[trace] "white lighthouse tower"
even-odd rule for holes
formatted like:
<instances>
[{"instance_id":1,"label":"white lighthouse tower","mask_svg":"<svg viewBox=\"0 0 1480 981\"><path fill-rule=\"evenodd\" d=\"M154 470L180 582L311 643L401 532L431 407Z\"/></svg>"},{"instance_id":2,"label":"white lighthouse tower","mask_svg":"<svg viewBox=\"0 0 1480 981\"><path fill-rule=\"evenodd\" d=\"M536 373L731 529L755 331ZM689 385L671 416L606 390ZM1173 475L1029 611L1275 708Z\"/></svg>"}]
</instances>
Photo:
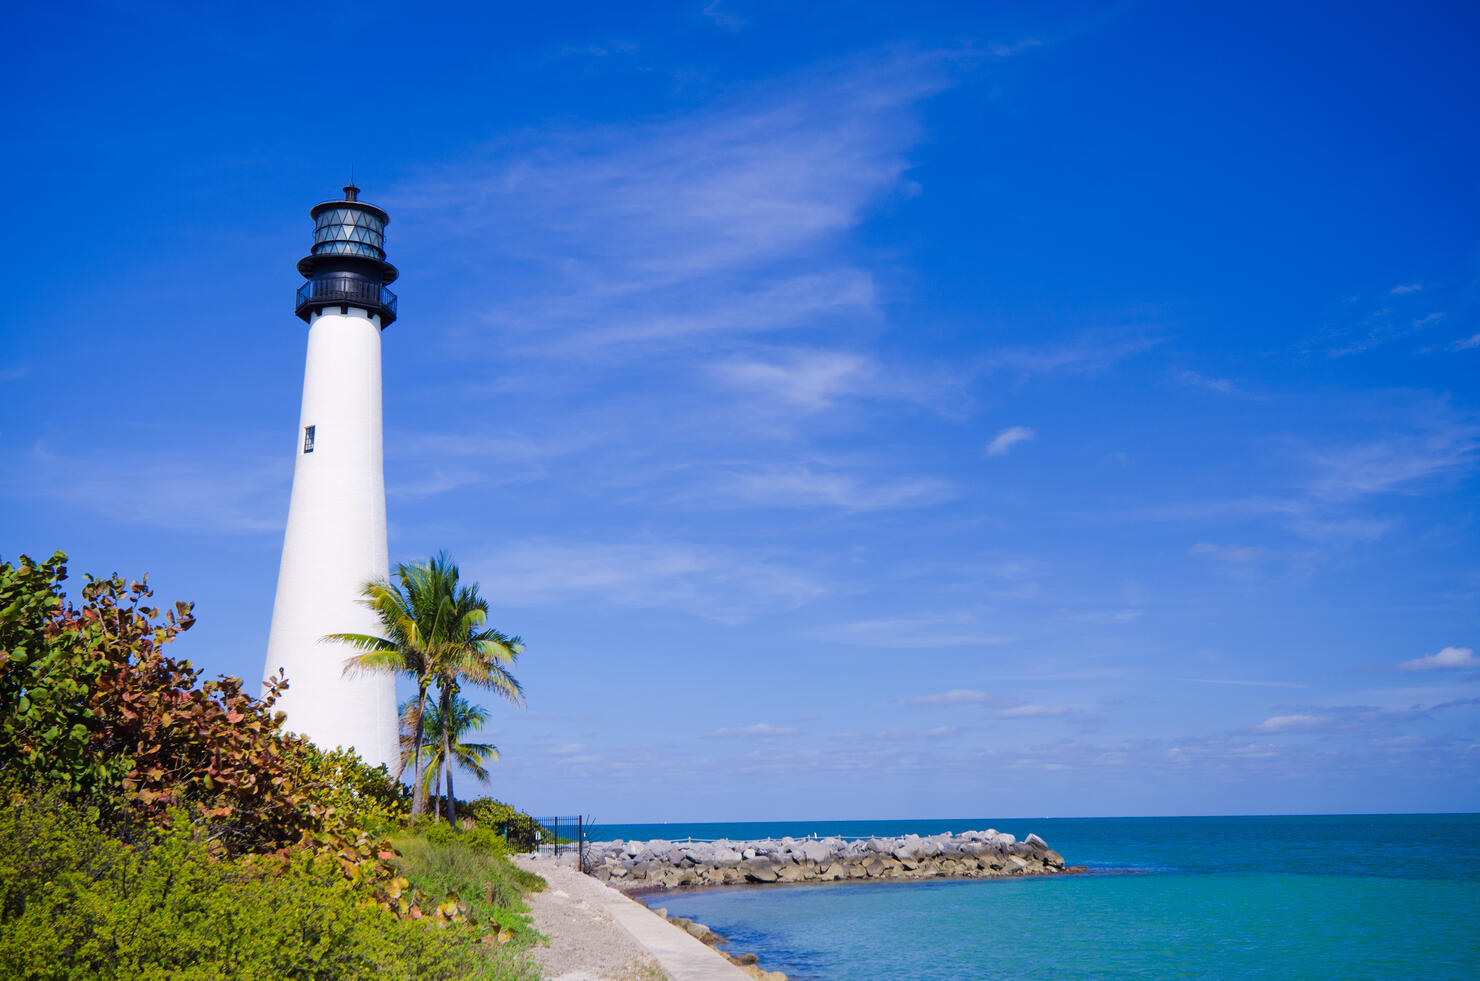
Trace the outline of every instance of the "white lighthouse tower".
<instances>
[{"instance_id":1,"label":"white lighthouse tower","mask_svg":"<svg viewBox=\"0 0 1480 981\"><path fill-rule=\"evenodd\" d=\"M311 254L297 262L297 270L309 280L298 289L295 313L309 325L300 423L295 441L295 471L265 665L267 677L284 670L290 686L276 706L286 712L286 729L307 736L321 748L350 747L371 764L387 763L395 770L399 754L394 679L383 675L345 675L343 667L353 648L321 639L332 633L380 634L379 621L360 601L363 584L388 575L382 435L381 331L396 319L396 296L387 287L399 274L385 259L383 240L387 212L358 200L358 188L350 184L343 200L324 202L310 209L316 228Z\"/></svg>"}]
</instances>

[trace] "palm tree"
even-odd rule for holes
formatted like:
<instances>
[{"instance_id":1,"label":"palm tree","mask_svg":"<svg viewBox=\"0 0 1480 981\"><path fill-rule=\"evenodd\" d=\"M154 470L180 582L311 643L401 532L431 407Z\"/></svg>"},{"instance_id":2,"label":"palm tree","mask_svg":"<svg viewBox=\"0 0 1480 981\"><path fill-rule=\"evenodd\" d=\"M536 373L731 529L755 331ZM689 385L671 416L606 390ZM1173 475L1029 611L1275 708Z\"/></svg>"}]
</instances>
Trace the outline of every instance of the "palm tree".
<instances>
[{"instance_id":1,"label":"palm tree","mask_svg":"<svg viewBox=\"0 0 1480 981\"><path fill-rule=\"evenodd\" d=\"M486 626L488 602L478 595L478 585L459 586L457 567L446 563L450 593L447 641L438 645L429 664L429 673L439 687L438 707L443 718L454 718L453 706L460 686L465 683L492 691L516 705L523 705L523 689L511 671L523 647L522 640ZM452 797L452 770L446 767L446 779L449 823L455 824L455 803ZM442 760L452 760L449 729L442 727Z\"/></svg>"},{"instance_id":2,"label":"palm tree","mask_svg":"<svg viewBox=\"0 0 1480 981\"><path fill-rule=\"evenodd\" d=\"M461 767L480 780L486 780L489 775L485 763L499 759L498 749L491 744L466 742L465 737L479 730L489 722L490 712L455 695L450 716L444 716L440 704L433 704L425 714L424 749L427 754L425 777L428 795L437 784L440 772L447 769L448 802L455 799L452 782L452 768ZM409 755L415 745L415 727L413 722L414 702L409 700L402 707L403 728L401 737L403 752ZM448 768L443 745L450 747L452 766Z\"/></svg>"},{"instance_id":3,"label":"palm tree","mask_svg":"<svg viewBox=\"0 0 1480 981\"><path fill-rule=\"evenodd\" d=\"M413 727L420 733L429 689L433 681L430 670L435 651L445 640L448 624L447 599L455 584L457 572L443 553L420 565L399 564L395 573L396 585L387 580L370 581L363 586L361 603L376 612L383 636L348 633L329 634L324 640L346 643L362 652L346 660L343 671L347 674L366 672L409 675L416 683L418 693L411 703ZM413 765L413 816L419 816L426 808L421 753L414 753L411 758ZM404 758L396 779L404 773Z\"/></svg>"},{"instance_id":4,"label":"palm tree","mask_svg":"<svg viewBox=\"0 0 1480 981\"><path fill-rule=\"evenodd\" d=\"M474 585L459 585L459 569L443 551L424 565L397 566L398 587L384 580L366 583L361 602L377 613L384 637L346 633L328 635L325 639L346 643L363 652L346 660L345 673L365 671L405 674L415 679L418 692L411 705L414 816L425 812L422 752L425 741L423 717L427 712L427 695L432 684L438 686L438 706L444 718L452 716L452 703L462 682L494 691L515 704L523 704L522 687L510 671L523 647L521 640L485 626L489 606ZM450 822L455 823L455 808L450 800L451 772L447 771ZM442 759L451 758L450 742L444 730Z\"/></svg>"}]
</instances>

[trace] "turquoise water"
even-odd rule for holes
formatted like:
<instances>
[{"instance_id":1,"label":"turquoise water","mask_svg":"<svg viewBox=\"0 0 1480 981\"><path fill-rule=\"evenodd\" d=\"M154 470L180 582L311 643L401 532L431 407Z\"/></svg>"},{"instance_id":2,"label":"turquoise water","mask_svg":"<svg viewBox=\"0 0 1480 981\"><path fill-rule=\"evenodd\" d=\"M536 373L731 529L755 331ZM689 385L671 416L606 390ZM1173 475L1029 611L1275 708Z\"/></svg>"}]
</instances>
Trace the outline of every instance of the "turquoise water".
<instances>
[{"instance_id":1,"label":"turquoise water","mask_svg":"<svg viewBox=\"0 0 1480 981\"><path fill-rule=\"evenodd\" d=\"M1480 977L1480 815L1381 815L1365 816L991 820L603 826L601 838L763 837L785 834L903 834L992 827L1021 836L1035 830L1071 864L1090 866L1090 875L1006 880L875 883L725 889L649 897L649 902L704 923L731 939L732 950L757 952L763 965L799 981L1016 981L1020 979L1298 979L1470 979Z\"/></svg>"}]
</instances>

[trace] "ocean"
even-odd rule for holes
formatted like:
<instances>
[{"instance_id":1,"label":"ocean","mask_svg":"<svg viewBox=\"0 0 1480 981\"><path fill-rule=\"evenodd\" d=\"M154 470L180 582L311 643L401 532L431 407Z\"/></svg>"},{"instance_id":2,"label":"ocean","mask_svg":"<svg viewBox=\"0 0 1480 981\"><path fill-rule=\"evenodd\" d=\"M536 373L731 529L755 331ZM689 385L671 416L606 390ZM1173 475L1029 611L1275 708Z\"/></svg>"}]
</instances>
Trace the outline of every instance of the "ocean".
<instances>
[{"instance_id":1,"label":"ocean","mask_svg":"<svg viewBox=\"0 0 1480 981\"><path fill-rule=\"evenodd\" d=\"M1072 865L1088 866L1092 874L1024 879L863 883L732 888L651 896L645 901L704 923L730 940L730 950L755 952L763 966L799 981L1064 981L1071 979L1480 979L1480 814L1061 819L608 825L594 829L600 839L803 837L810 834L893 835L992 828L1022 837L1036 831Z\"/></svg>"}]
</instances>

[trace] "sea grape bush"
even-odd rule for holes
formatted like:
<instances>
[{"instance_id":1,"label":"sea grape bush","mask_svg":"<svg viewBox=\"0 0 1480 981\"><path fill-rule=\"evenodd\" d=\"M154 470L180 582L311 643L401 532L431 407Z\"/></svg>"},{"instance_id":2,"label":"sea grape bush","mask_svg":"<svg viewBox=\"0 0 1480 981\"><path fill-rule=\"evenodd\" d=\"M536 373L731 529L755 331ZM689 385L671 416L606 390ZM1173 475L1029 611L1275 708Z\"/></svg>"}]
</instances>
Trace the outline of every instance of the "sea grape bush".
<instances>
[{"instance_id":1,"label":"sea grape bush","mask_svg":"<svg viewBox=\"0 0 1480 981\"><path fill-rule=\"evenodd\" d=\"M22 780L66 792L81 792L97 786L117 785L133 765L128 757L105 757L96 752L95 739L103 725L92 707L91 692L108 664L94 655L81 632L66 627L77 615L62 599L60 583L66 579L65 555L59 552L40 564L22 555L17 563L0 563L0 766Z\"/></svg>"},{"instance_id":2,"label":"sea grape bush","mask_svg":"<svg viewBox=\"0 0 1480 981\"><path fill-rule=\"evenodd\" d=\"M192 605L178 602L167 612L151 606L147 582L88 577L76 605L63 596L67 557L59 551L46 561L0 562L0 808L10 796L9 823L0 820L0 977L163 977L180 978L523 977L516 959L473 957L474 973L447 974L443 967L486 939L495 944L532 937L518 902L519 886L499 892L513 904L507 911L464 900L427 879L414 883L401 873L411 869L381 836L406 824L410 794L382 767L370 767L350 751L325 752L282 730L284 716L272 708L287 679L272 680L263 699L248 694L238 678L203 679L190 662L169 657L163 648L194 623ZM387 920L459 924L453 947L428 945L435 931L386 927ZM476 850L509 874L496 834L482 832ZM223 961L219 949L241 928L245 953ZM269 948L286 943L306 961Z\"/></svg>"},{"instance_id":3,"label":"sea grape bush","mask_svg":"<svg viewBox=\"0 0 1480 981\"><path fill-rule=\"evenodd\" d=\"M351 754L323 754L302 739L282 733L282 716L270 710L285 681L277 679L262 700L246 693L239 678L204 681L190 663L167 656L162 648L194 623L191 603L178 603L166 613L144 604L153 595L146 583L88 577L79 607L62 599L60 584L66 577L65 556L61 552L39 565L25 556L0 568L0 740L0 765L25 784L94 795L125 818L168 827L172 809L181 806L214 825L214 841L230 853L265 852L300 844L349 845L355 854L366 850L356 811L362 805L372 819L383 822L398 814L397 799L385 770L372 771Z\"/></svg>"}]
</instances>

